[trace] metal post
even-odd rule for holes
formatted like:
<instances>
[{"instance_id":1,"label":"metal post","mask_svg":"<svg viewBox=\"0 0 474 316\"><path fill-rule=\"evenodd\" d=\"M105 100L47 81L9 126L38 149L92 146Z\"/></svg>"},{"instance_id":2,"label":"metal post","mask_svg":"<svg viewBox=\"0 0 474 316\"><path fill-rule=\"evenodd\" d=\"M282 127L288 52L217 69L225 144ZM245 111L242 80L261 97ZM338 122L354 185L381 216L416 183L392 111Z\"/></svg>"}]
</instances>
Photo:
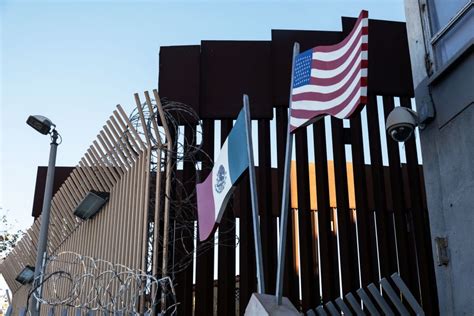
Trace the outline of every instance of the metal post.
<instances>
[{"instance_id":1,"label":"metal post","mask_svg":"<svg viewBox=\"0 0 474 316\"><path fill-rule=\"evenodd\" d=\"M43 258L46 258L47 254L47 242L49 225L50 211L53 187L55 170L56 157L58 142L57 144L58 136L57 132L54 128L51 134L51 140L52 140L50 148L49 162L47 172L46 182L41 217L41 223L35 267L33 288L34 288L38 297L41 296L40 287L39 289L40 281L39 277L42 272L43 266ZM34 295L32 297L32 307L31 312L32 316L39 316L39 313L41 305Z\"/></svg>"},{"instance_id":2,"label":"metal post","mask_svg":"<svg viewBox=\"0 0 474 316\"><path fill-rule=\"evenodd\" d=\"M146 102L148 106L149 113L153 113L152 126L155 133L155 138L158 145L153 148L156 152L158 161L156 174L155 197L154 221L153 240L153 247L152 270L152 274L154 277L158 277L158 249L160 234L160 218L161 200L160 196L161 192L161 175L162 177L161 168L161 158L163 150L162 145L161 138L157 122L159 113L155 113L153 107L149 93L145 91ZM157 305L156 302L152 308L152 316L157 315ZM152 289L152 293L158 293L158 289L153 285Z\"/></svg>"},{"instance_id":3,"label":"metal post","mask_svg":"<svg viewBox=\"0 0 474 316\"><path fill-rule=\"evenodd\" d=\"M172 154L173 146L172 139L166 119L166 117L157 90L153 90L157 107L158 112L160 116L165 133L166 137L166 142L167 150L166 157L167 161L166 165L165 186L164 219L163 236L162 273L162 277L166 277L168 273L167 269L168 267L168 252L169 230L170 197L171 189ZM166 299L165 286L163 285L161 300L161 310L164 315L166 311ZM159 172L160 170L156 171Z\"/></svg>"},{"instance_id":4,"label":"metal post","mask_svg":"<svg viewBox=\"0 0 474 316\"><path fill-rule=\"evenodd\" d=\"M288 122L287 135L287 139L285 157L284 176L283 183L282 202L281 206L280 227L279 256L278 260L276 293L278 306L282 304L283 274L285 263L286 240L287 234L288 208L289 193L290 173L290 169L292 150L293 138L290 132L290 119L291 115L292 93L294 74L294 69L296 56L298 55L300 50L299 43L294 42L293 52L289 102Z\"/></svg>"},{"instance_id":5,"label":"metal post","mask_svg":"<svg viewBox=\"0 0 474 316\"><path fill-rule=\"evenodd\" d=\"M251 121L248 96L244 93L243 98L245 117L246 131L249 166L249 175L251 195L253 225L256 260L257 279L258 293L265 293L265 283L263 271L263 265L261 244L260 227L258 205L258 197L257 192L255 171L253 150L251 128Z\"/></svg>"}]
</instances>

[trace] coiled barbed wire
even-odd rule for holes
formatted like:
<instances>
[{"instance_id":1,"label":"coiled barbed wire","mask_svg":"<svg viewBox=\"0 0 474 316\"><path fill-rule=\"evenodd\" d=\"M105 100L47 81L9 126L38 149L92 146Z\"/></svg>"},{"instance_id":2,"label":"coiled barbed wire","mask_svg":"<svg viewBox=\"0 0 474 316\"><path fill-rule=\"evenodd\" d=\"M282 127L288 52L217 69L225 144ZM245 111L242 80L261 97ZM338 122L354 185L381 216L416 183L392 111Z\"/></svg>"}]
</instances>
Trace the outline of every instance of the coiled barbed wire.
<instances>
[{"instance_id":1,"label":"coiled barbed wire","mask_svg":"<svg viewBox=\"0 0 474 316\"><path fill-rule=\"evenodd\" d=\"M169 239L171 244L172 256L168 270L171 277L187 268L193 261L194 256L203 254L212 249L217 244L231 247L235 247L239 240L236 234L229 236L228 232L233 231L235 226L231 224L228 231L220 231L219 238L212 238L205 242L199 242L196 249L193 242L198 239L196 225L196 216L197 212L195 183L202 182L201 174L206 173L212 169L212 158L202 149L203 131L203 123L192 107L182 103L162 98L160 100L173 142L172 150L163 145L161 151L152 152L151 172L165 171L167 156L171 157L173 163L171 177L173 191L170 196L164 196L164 191L160 198L169 199L171 207ZM152 100L153 113L150 113L149 108L146 104L141 105L145 120L144 127L137 108L132 112L129 119L133 127L142 134L146 131L154 147L166 142L165 130L161 127L161 119L158 113L156 102ZM163 247L162 240L154 241L150 238L154 229L153 224L149 226L150 246L150 252ZM160 142L153 136L153 119L159 124ZM150 210L154 208L155 198L154 187L150 187ZM183 168L192 169L188 174L184 174ZM152 223L153 216L151 210L148 218ZM201 163L205 160L209 163Z\"/></svg>"},{"instance_id":2,"label":"coiled barbed wire","mask_svg":"<svg viewBox=\"0 0 474 316\"><path fill-rule=\"evenodd\" d=\"M69 283L67 297L55 299L49 302L59 306L61 302L68 304L81 296L87 299L80 306L94 309L99 307L106 310L113 308L129 308L136 305L137 294L134 299L128 298L127 304L123 303L125 294L121 291L110 294L108 289L116 287L132 290L146 283L141 278L155 274L148 282L154 284L165 282L177 285L175 275L191 266L195 257L213 250L216 244L235 247L239 238L234 234L235 224L227 226L229 231L220 231L219 238L211 238L207 241L198 243L197 228L196 183L202 182L201 174L209 172L213 164L209 154L202 150L203 130L203 123L195 111L188 105L163 98L160 101L172 140L171 151L166 145L166 136L155 100L152 100L152 113L147 104L140 105L144 118L144 125L138 108L134 109L129 117L130 125L141 135L148 135L153 149L151 153L148 216L148 248L146 262L146 271L130 276L130 272L118 273L119 265L95 278L84 272L82 277L70 280L70 273L50 271L51 279L62 279L63 285ZM158 240L153 240L155 227L154 208L157 199L168 199L170 203L169 248L171 249L170 254L167 278L159 279L162 273L160 264L157 271L152 271L152 263L153 251L161 252L163 245L162 227ZM164 192L160 192L160 196L155 196L156 173L166 171L167 158L171 158L172 164L171 170L172 191L169 197ZM124 151L128 153L125 157L138 156L138 148L134 148L133 134L130 128L122 136L113 152ZM94 287L90 287L87 293L78 290L79 283L88 284L90 277L95 280ZM83 266L109 265L101 261L87 264L82 258ZM168 308L178 305L173 295L167 304ZM114 160L111 152L102 159L113 164ZM155 134L155 122L158 126L158 135ZM163 215L158 224L162 225ZM161 177L163 188L165 179ZM157 291L161 291L160 286L156 286ZM59 293L53 288L51 293ZM113 275L114 281L109 281ZM54 258L53 263L59 261Z\"/></svg>"},{"instance_id":3,"label":"coiled barbed wire","mask_svg":"<svg viewBox=\"0 0 474 316\"><path fill-rule=\"evenodd\" d=\"M46 304L50 306L71 307L79 309L109 312L135 313L139 312L151 314L152 310L157 309L160 301L162 291L164 291L167 298L167 315L175 314L177 304L172 280L168 277L158 279L138 269L132 269L120 264L114 264L107 261L86 256L73 252L62 252L48 258L43 274L39 277L42 282L36 282L37 286L29 292L42 304ZM38 295L36 290L40 285L42 289L42 296Z\"/></svg>"},{"instance_id":4,"label":"coiled barbed wire","mask_svg":"<svg viewBox=\"0 0 474 316\"><path fill-rule=\"evenodd\" d=\"M178 304L174 289L176 285L175 275L191 266L195 257L213 249L216 244L232 247L236 247L239 240L235 234L227 234L235 229L235 223L225 231L220 230L219 238L212 238L207 241L197 243L196 194L195 185L203 180L199 175L212 169L212 160L208 154L202 150L203 129L201 120L193 109L182 103L161 99L165 116L173 141L171 151L165 145L166 139L157 110L156 102L152 101L153 112L149 112L147 104L142 105L142 112L146 118L144 127L137 108L133 111L129 119L132 126L141 134L147 133L153 146L156 150L152 151L150 170L152 176L165 170L167 158L171 156L172 166L171 178L173 190L170 196L166 196L164 192L160 192L160 197L155 197L155 188L150 184L148 223L148 246L146 271L132 269L125 266L71 252L62 252L47 258L44 271L34 283L35 287L31 289L28 298L32 295L42 304L108 312L137 313L139 308L141 313L150 313L154 310L165 311L165 315L174 315ZM153 240L155 200L169 199L171 207L169 238L172 251L167 276L161 277L162 273L160 268L152 276L151 259L153 251L159 251L163 248L162 235L157 241ZM112 152L125 151L129 153L126 157L139 155L133 144L131 130L127 130L122 136ZM110 152L102 159L113 165L115 160ZM153 119L160 125L158 136L154 132ZM164 309L160 306L163 292L166 299L166 305ZM186 165L188 171L185 176L182 167ZM42 295L37 295L40 286Z\"/></svg>"}]
</instances>

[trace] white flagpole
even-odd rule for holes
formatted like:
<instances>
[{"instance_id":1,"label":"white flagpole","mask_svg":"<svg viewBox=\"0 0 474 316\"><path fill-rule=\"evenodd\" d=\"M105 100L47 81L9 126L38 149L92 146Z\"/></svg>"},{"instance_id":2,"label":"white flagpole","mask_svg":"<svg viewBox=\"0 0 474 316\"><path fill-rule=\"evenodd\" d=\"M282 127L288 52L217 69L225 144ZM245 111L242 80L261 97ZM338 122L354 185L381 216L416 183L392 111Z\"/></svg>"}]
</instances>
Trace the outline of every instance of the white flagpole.
<instances>
[{"instance_id":1,"label":"white flagpole","mask_svg":"<svg viewBox=\"0 0 474 316\"><path fill-rule=\"evenodd\" d=\"M263 271L263 267L261 243L260 225L259 220L258 201L255 172L252 140L251 121L248 96L245 93L243 96L244 110L246 118L245 121L246 126L247 148L249 164L249 175L251 194L254 240L255 246L257 278L258 293L265 293L265 284Z\"/></svg>"},{"instance_id":2,"label":"white flagpole","mask_svg":"<svg viewBox=\"0 0 474 316\"><path fill-rule=\"evenodd\" d=\"M293 136L290 132L291 105L292 103L292 93L294 74L295 60L300 51L299 43L294 42L291 75L288 118L287 139L285 156L284 175L283 184L282 201L280 217L280 230L279 253L277 273L277 281L276 290L277 304L282 305L283 278L283 274L285 263L286 239L287 235L288 209L290 174L290 167L292 152Z\"/></svg>"}]
</instances>

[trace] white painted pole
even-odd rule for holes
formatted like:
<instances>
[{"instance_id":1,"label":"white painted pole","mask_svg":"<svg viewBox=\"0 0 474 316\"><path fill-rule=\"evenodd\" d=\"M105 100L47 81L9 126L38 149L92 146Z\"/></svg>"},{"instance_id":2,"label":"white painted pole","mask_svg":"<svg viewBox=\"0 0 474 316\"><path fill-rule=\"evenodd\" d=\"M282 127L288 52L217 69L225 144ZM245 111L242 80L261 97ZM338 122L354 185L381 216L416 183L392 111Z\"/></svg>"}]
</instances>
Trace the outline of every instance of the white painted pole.
<instances>
[{"instance_id":1,"label":"white painted pole","mask_svg":"<svg viewBox=\"0 0 474 316\"><path fill-rule=\"evenodd\" d=\"M279 252L277 272L277 279L276 290L277 304L281 306L282 302L283 278L283 274L285 263L286 240L287 234L288 209L290 174L290 167L292 152L293 136L290 132L290 119L291 115L292 93L294 74L295 60L300 51L299 43L294 42L291 75L288 118L287 139L285 157L284 175L283 184L282 200L280 220L280 229Z\"/></svg>"},{"instance_id":2,"label":"white painted pole","mask_svg":"<svg viewBox=\"0 0 474 316\"><path fill-rule=\"evenodd\" d=\"M257 279L258 293L265 293L265 285L263 267L260 227L258 205L258 197L257 192L255 171L252 138L251 121L248 96L244 93L243 98L245 117L247 144L247 148L249 164L249 176L251 193L252 213L254 237L256 260Z\"/></svg>"}]
</instances>

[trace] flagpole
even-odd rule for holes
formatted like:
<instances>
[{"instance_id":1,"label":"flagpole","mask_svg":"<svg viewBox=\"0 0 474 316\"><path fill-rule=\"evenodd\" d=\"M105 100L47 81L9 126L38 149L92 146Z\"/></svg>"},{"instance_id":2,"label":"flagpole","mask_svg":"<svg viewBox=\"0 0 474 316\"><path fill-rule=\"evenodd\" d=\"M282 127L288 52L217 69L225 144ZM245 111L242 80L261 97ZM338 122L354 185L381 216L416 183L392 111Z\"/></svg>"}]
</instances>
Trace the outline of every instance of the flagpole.
<instances>
[{"instance_id":1,"label":"flagpole","mask_svg":"<svg viewBox=\"0 0 474 316\"><path fill-rule=\"evenodd\" d=\"M243 98L244 108L246 119L245 119L247 143L247 148L249 164L249 175L251 195L253 225L254 237L256 260L257 279L258 293L265 293L265 284L263 270L262 252L261 243L260 225L259 220L258 201L255 172L251 128L251 121L248 96L244 93Z\"/></svg>"},{"instance_id":2,"label":"flagpole","mask_svg":"<svg viewBox=\"0 0 474 316\"><path fill-rule=\"evenodd\" d=\"M281 306L282 302L283 278L283 274L285 263L286 239L287 235L288 209L290 174L290 167L292 151L293 139L290 129L291 108L292 100L292 93L294 74L295 60L300 50L299 43L295 42L294 44L293 51L290 88L289 101L287 136L284 171L283 185L282 200L280 218L280 230L279 253L277 272L277 281L276 290L277 304Z\"/></svg>"}]
</instances>

